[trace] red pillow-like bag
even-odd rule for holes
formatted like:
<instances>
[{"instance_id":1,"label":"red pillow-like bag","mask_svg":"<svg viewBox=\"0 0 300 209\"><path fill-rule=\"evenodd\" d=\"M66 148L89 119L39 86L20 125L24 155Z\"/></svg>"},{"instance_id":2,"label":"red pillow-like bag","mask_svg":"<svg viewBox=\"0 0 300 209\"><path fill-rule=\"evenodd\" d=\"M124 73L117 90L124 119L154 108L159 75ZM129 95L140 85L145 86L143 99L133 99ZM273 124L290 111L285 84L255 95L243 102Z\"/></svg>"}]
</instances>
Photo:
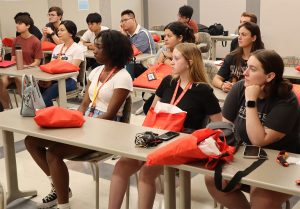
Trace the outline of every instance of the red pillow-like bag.
<instances>
[{"instance_id":1,"label":"red pillow-like bag","mask_svg":"<svg viewBox=\"0 0 300 209\"><path fill-rule=\"evenodd\" d=\"M6 37L8 38L3 38L2 41L3 45L8 47L12 47L13 45L14 38L10 38Z\"/></svg>"},{"instance_id":2,"label":"red pillow-like bag","mask_svg":"<svg viewBox=\"0 0 300 209\"><path fill-rule=\"evenodd\" d=\"M294 68L299 71L300 71L300 65L299 65Z\"/></svg>"},{"instance_id":3,"label":"red pillow-like bag","mask_svg":"<svg viewBox=\"0 0 300 209\"><path fill-rule=\"evenodd\" d=\"M41 45L42 49L42 51L53 51L53 50L56 46L57 45L53 43L48 41L42 41Z\"/></svg>"},{"instance_id":4,"label":"red pillow-like bag","mask_svg":"<svg viewBox=\"0 0 300 209\"><path fill-rule=\"evenodd\" d=\"M136 56L142 53L134 44L132 44L133 54L135 56Z\"/></svg>"},{"instance_id":5,"label":"red pillow-like bag","mask_svg":"<svg viewBox=\"0 0 300 209\"><path fill-rule=\"evenodd\" d=\"M44 65L40 65L40 69L45 72L53 74L66 73L71 72L75 72L80 70L79 66L74 65L66 61L61 60L57 59L56 59Z\"/></svg>"},{"instance_id":6,"label":"red pillow-like bag","mask_svg":"<svg viewBox=\"0 0 300 209\"><path fill-rule=\"evenodd\" d=\"M73 110L67 109L60 107L54 106L50 106L52 107L45 108L37 111L36 110L34 119L37 124L38 125L42 127L49 128L64 128L81 127L85 121L84 116L83 118L83 113L77 110Z\"/></svg>"}]
</instances>

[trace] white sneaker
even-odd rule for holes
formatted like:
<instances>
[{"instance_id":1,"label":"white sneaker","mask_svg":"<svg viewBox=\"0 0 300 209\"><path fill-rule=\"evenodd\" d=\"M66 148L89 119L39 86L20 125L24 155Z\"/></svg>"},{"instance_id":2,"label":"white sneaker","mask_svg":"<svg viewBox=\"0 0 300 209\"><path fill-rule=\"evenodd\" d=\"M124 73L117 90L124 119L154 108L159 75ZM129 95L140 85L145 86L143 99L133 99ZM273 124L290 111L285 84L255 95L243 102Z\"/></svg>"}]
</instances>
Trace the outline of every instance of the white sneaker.
<instances>
[{"instance_id":1,"label":"white sneaker","mask_svg":"<svg viewBox=\"0 0 300 209\"><path fill-rule=\"evenodd\" d=\"M51 208L57 205L57 196L56 191L54 187L53 186L49 194L42 199L42 203L40 203L36 206L40 209L44 209ZM69 189L69 198L73 197L72 196L72 192L70 188Z\"/></svg>"}]
</instances>

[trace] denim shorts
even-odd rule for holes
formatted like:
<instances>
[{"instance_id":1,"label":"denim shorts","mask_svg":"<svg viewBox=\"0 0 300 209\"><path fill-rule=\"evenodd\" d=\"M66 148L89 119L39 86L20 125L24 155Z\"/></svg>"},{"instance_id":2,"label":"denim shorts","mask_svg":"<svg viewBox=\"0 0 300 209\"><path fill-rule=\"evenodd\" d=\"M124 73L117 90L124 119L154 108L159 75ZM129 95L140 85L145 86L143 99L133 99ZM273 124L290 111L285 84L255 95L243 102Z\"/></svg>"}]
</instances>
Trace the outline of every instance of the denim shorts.
<instances>
[{"instance_id":1,"label":"denim shorts","mask_svg":"<svg viewBox=\"0 0 300 209\"><path fill-rule=\"evenodd\" d=\"M97 118L99 116L104 114L106 112L103 112L97 109L94 110L93 118ZM87 116L89 115L91 109L89 106L84 115ZM121 117L120 116L116 116L114 120L117 121L121 122L119 121L121 121Z\"/></svg>"}]
</instances>

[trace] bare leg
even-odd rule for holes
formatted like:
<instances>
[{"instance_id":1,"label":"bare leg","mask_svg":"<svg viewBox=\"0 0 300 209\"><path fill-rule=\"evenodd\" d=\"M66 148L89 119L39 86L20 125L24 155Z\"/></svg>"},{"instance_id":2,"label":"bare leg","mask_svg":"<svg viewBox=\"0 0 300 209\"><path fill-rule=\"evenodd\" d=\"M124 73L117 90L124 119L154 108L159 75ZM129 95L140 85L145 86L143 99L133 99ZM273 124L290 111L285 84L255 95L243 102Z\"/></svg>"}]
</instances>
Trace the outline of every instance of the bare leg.
<instances>
[{"instance_id":1,"label":"bare leg","mask_svg":"<svg viewBox=\"0 0 300 209\"><path fill-rule=\"evenodd\" d=\"M250 195L250 199L251 209L271 208L274 209L280 209L282 208L282 204L288 200L291 196L291 195L286 194L273 191L267 190L260 188L252 187L251 190Z\"/></svg>"},{"instance_id":2,"label":"bare leg","mask_svg":"<svg viewBox=\"0 0 300 209\"><path fill-rule=\"evenodd\" d=\"M120 209L123 201L124 196L126 192L130 176L137 172L142 166L143 162L137 160L121 157L119 160L115 165L112 177L110 187L109 199L109 203L108 208L111 209Z\"/></svg>"},{"instance_id":3,"label":"bare leg","mask_svg":"<svg viewBox=\"0 0 300 209\"><path fill-rule=\"evenodd\" d=\"M8 76L5 75L1 75L3 76L0 76L0 102L1 102L4 109L6 109L10 108L9 102L10 100L9 95L7 91L7 89L8 85L12 82L12 78L11 80Z\"/></svg>"},{"instance_id":4,"label":"bare leg","mask_svg":"<svg viewBox=\"0 0 300 209\"><path fill-rule=\"evenodd\" d=\"M141 169L140 171L138 189L139 193L138 204L138 208L141 209L152 209L156 193L156 183L155 181L157 177L161 174L163 170L163 166L148 166L144 165Z\"/></svg>"},{"instance_id":5,"label":"bare leg","mask_svg":"<svg viewBox=\"0 0 300 209\"><path fill-rule=\"evenodd\" d=\"M213 198L224 206L228 208L229 209L250 209L250 205L244 194L238 188L232 192L226 193L219 191L215 186L214 178L213 177L205 176L205 181L208 191Z\"/></svg>"},{"instance_id":6,"label":"bare leg","mask_svg":"<svg viewBox=\"0 0 300 209\"><path fill-rule=\"evenodd\" d=\"M62 160L85 154L91 151L83 148L58 143L53 146L52 146L47 150L46 157L48 164L50 172L57 195L58 204L64 204L69 202L69 176L68 169L64 161Z\"/></svg>"}]
</instances>

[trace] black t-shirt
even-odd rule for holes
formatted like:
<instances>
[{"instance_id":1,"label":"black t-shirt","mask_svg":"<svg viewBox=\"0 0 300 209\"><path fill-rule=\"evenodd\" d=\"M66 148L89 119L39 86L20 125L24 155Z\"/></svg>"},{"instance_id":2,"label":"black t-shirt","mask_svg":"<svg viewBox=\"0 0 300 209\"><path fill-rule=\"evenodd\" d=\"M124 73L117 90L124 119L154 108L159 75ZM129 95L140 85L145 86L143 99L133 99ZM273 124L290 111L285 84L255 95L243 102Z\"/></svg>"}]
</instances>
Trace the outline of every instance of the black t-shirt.
<instances>
[{"instance_id":1,"label":"black t-shirt","mask_svg":"<svg viewBox=\"0 0 300 209\"><path fill-rule=\"evenodd\" d=\"M231 52L236 49L239 45L238 44L238 37L234 38L231 42L230 52Z\"/></svg>"},{"instance_id":2,"label":"black t-shirt","mask_svg":"<svg viewBox=\"0 0 300 209\"><path fill-rule=\"evenodd\" d=\"M29 32L35 36L40 40L41 40L42 36L42 34L38 28L34 25L34 26L29 28ZM19 36L21 34L17 32L16 31L16 36Z\"/></svg>"},{"instance_id":3,"label":"black t-shirt","mask_svg":"<svg viewBox=\"0 0 300 209\"><path fill-rule=\"evenodd\" d=\"M256 103L260 121L267 128L286 134L282 139L265 147L273 149L280 150L284 149L290 151L295 152L294 148L297 143L298 128L297 119L298 102L295 95L292 91L289 96L284 99L274 98L258 99ZM228 94L224 104L222 113L224 118L234 123L237 131L243 141L247 144L251 144L246 129L246 116L245 97L245 93L244 80L242 80L236 83Z\"/></svg>"},{"instance_id":4,"label":"black t-shirt","mask_svg":"<svg viewBox=\"0 0 300 209\"><path fill-rule=\"evenodd\" d=\"M240 67L237 66L235 57L232 55L230 54L225 57L223 65L222 65L217 74L225 79L225 81L236 82L244 78L243 74L247 67L247 60L241 60Z\"/></svg>"},{"instance_id":5,"label":"black t-shirt","mask_svg":"<svg viewBox=\"0 0 300 209\"><path fill-rule=\"evenodd\" d=\"M50 22L46 24L46 27L49 27L53 30L56 35L58 35L58 31L53 24L54 23L50 23ZM55 43L53 39L52 38L51 34L47 34L47 38L50 42Z\"/></svg>"},{"instance_id":6,"label":"black t-shirt","mask_svg":"<svg viewBox=\"0 0 300 209\"><path fill-rule=\"evenodd\" d=\"M181 109L187 112L187 116L184 124L184 128L189 129L198 129L203 128L204 123L207 117L207 116L215 114L222 112L221 111L218 100L213 93L213 89L207 84L201 83L194 83L191 88L187 90L185 94L177 105ZM156 95L161 98L160 102L166 103L170 103L177 84L177 79L172 79L172 76L166 76L162 81L160 85L156 91ZM183 90L180 86L179 86L175 101L179 96Z\"/></svg>"}]
</instances>

